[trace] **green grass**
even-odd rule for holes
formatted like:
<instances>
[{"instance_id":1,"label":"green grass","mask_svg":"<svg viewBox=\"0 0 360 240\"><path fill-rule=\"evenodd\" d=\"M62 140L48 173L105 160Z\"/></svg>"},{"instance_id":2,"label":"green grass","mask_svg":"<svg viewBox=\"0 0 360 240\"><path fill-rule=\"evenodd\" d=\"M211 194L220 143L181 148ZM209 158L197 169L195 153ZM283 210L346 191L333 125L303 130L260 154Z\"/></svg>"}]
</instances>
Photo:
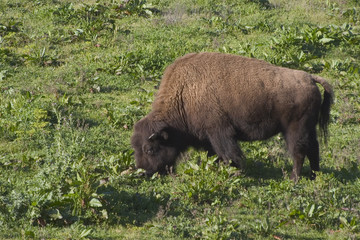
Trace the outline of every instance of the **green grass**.
<instances>
[{"instance_id":1,"label":"green grass","mask_svg":"<svg viewBox=\"0 0 360 240\"><path fill-rule=\"evenodd\" d=\"M2 0L0 6L0 239L262 239L360 239L360 75L360 6L358 0L339 1L230 0L172 1L146 0L114 1ZM247 170L240 174L233 168L206 157L206 153L189 150L178 164L176 173L162 177L156 175L149 179L139 176L139 171L134 169L134 161L129 141L134 123L148 113L165 67L187 52L218 51L259 58L280 66L304 70L325 77L334 87L336 99L331 112L330 137L327 145L321 144L321 172L315 181L308 180L309 164L305 162L302 179L296 184L288 179L292 166L281 135L262 142L240 143L247 157Z\"/></svg>"}]
</instances>

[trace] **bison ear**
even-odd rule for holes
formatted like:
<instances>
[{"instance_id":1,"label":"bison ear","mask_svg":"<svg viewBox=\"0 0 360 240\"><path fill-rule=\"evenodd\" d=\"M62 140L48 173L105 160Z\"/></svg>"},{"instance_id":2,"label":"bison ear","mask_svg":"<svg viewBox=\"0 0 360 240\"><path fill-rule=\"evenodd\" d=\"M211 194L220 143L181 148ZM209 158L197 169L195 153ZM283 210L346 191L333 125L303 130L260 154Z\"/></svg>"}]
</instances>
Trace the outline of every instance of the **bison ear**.
<instances>
[{"instance_id":1,"label":"bison ear","mask_svg":"<svg viewBox=\"0 0 360 240\"><path fill-rule=\"evenodd\" d=\"M168 140L168 136L169 137L167 132L163 130L162 131L151 134L148 139L149 141L160 140L164 140L164 141Z\"/></svg>"}]
</instances>

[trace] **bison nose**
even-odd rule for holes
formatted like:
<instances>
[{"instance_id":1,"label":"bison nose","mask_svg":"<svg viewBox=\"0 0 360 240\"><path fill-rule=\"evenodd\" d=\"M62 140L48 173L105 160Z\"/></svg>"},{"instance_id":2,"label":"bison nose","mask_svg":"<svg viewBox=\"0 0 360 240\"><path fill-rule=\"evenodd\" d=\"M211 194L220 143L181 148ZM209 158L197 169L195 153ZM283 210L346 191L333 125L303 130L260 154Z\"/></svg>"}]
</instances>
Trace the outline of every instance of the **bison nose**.
<instances>
[{"instance_id":1,"label":"bison nose","mask_svg":"<svg viewBox=\"0 0 360 240\"><path fill-rule=\"evenodd\" d=\"M153 176L155 172L153 171L142 171L138 173L138 176L141 177L152 177Z\"/></svg>"},{"instance_id":2,"label":"bison nose","mask_svg":"<svg viewBox=\"0 0 360 240\"><path fill-rule=\"evenodd\" d=\"M146 176L146 173L145 172L142 172L138 173L139 178L140 177L142 177Z\"/></svg>"}]
</instances>

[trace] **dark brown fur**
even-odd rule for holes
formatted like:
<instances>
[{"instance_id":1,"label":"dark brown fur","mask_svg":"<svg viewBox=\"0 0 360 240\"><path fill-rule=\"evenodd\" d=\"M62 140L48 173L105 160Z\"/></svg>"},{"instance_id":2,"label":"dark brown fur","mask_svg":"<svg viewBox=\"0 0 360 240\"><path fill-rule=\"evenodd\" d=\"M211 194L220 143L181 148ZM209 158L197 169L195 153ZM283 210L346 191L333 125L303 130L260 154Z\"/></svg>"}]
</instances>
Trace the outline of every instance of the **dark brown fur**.
<instances>
[{"instance_id":1,"label":"dark brown fur","mask_svg":"<svg viewBox=\"0 0 360 240\"><path fill-rule=\"evenodd\" d=\"M135 151L136 167L145 169L149 175L157 172L164 173L174 165L179 154L191 146L208 151L212 154L216 153L220 158L226 161L230 160L239 168L244 169L245 165L244 157L237 141L249 141L266 139L280 132L284 135L288 149L294 159L294 165L291 178L298 180L305 156L309 158L313 177L315 177L314 171L319 171L319 145L317 140L316 127L318 122L326 137L330 108L333 97L332 87L323 78L311 75L303 71L294 70L275 66L263 61L234 55L217 53L190 53L178 59L166 69L151 112L136 124L134 133L131 141ZM320 83L324 89L324 99L321 103L321 94L315 83Z\"/></svg>"}]
</instances>

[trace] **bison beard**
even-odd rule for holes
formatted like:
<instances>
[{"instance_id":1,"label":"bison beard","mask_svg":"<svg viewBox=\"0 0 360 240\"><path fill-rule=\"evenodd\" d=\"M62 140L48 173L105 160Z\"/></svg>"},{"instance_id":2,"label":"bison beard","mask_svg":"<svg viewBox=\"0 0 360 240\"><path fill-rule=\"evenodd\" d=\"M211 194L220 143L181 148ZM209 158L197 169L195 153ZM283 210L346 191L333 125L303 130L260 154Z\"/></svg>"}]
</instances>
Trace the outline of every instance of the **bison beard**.
<instances>
[{"instance_id":1,"label":"bison beard","mask_svg":"<svg viewBox=\"0 0 360 240\"><path fill-rule=\"evenodd\" d=\"M310 160L311 177L315 179L315 171L319 171L319 148L316 129L318 123L326 139L330 108L333 97L332 87L323 78L311 75L305 72L275 66L263 61L234 55L218 53L192 53L178 59L165 70L158 93L153 103L153 109L148 115L135 124L134 131L131 142L135 152L136 167L145 169L147 174L151 175L156 172L165 173L174 166L179 155L190 147L206 150L211 154L217 154L219 158L227 161L231 160L234 165L241 169L245 168L244 156L237 141L244 141L263 140L280 133L284 135L288 149L293 158L294 164L291 178L298 181L305 156ZM321 94L315 83L321 84L324 89L324 98L321 103Z\"/></svg>"}]
</instances>

